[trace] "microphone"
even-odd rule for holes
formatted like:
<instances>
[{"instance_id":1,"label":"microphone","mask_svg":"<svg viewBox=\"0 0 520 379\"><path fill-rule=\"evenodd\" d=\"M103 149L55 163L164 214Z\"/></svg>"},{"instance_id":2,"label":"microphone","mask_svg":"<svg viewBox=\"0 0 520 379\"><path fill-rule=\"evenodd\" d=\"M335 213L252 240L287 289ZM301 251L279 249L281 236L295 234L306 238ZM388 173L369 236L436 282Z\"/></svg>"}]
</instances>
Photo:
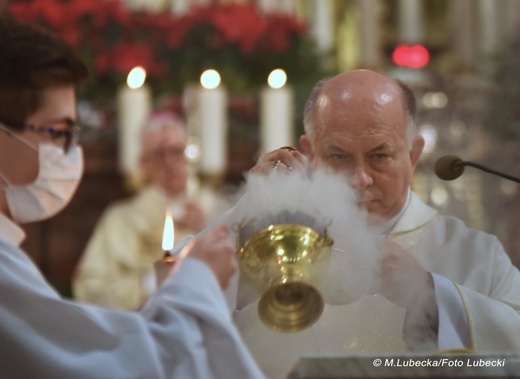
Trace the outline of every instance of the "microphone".
<instances>
[{"instance_id":1,"label":"microphone","mask_svg":"<svg viewBox=\"0 0 520 379\"><path fill-rule=\"evenodd\" d=\"M448 155L440 158L436 161L434 170L436 175L443 180L450 181L456 179L462 175L464 171L465 166L473 167L483 171L512 181L520 184L520 179L507 174L502 173L497 171L469 161L464 161L457 156L453 155Z\"/></svg>"}]
</instances>

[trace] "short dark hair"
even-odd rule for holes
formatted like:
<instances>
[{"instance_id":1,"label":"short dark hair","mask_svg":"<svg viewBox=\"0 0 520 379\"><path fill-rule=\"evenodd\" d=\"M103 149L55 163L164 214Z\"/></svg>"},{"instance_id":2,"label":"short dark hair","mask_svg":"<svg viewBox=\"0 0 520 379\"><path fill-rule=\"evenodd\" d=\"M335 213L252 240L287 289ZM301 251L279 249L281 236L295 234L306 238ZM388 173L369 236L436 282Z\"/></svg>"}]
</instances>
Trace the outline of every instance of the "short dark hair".
<instances>
[{"instance_id":1,"label":"short dark hair","mask_svg":"<svg viewBox=\"0 0 520 379\"><path fill-rule=\"evenodd\" d=\"M395 79L396 83L398 84L402 91L403 101L404 108L407 115L414 120L416 119L417 115L417 102L414 94L411 88L399 79Z\"/></svg>"},{"instance_id":2,"label":"short dark hair","mask_svg":"<svg viewBox=\"0 0 520 379\"><path fill-rule=\"evenodd\" d=\"M88 74L87 68L75 50L60 38L50 32L28 24L23 23L8 16L0 15L0 120L13 128L24 123L40 106L42 91L51 87L65 85L79 86L86 78Z\"/></svg>"}]
</instances>

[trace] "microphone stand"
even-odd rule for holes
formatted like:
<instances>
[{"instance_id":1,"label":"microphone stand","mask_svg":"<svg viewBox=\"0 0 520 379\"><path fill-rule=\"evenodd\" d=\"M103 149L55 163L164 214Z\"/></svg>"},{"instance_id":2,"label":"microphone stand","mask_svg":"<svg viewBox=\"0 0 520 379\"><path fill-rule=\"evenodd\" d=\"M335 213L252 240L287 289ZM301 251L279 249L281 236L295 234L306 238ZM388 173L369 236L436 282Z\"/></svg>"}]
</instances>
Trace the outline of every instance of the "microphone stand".
<instances>
[{"instance_id":1,"label":"microphone stand","mask_svg":"<svg viewBox=\"0 0 520 379\"><path fill-rule=\"evenodd\" d=\"M464 165L465 166L468 166L476 168L485 172L487 172L512 181L518 183L520 183L520 179L510 175L502 173L497 171L472 162L459 160L455 160L452 164L452 168L455 169L462 169Z\"/></svg>"}]
</instances>

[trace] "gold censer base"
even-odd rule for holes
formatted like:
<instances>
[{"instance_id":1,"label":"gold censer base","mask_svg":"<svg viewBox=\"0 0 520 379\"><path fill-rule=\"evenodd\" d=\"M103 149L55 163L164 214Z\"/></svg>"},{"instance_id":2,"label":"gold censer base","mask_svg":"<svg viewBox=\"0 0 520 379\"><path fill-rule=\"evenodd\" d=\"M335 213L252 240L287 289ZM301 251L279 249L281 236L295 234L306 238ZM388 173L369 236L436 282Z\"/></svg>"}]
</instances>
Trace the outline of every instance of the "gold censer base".
<instances>
[{"instance_id":1,"label":"gold censer base","mask_svg":"<svg viewBox=\"0 0 520 379\"><path fill-rule=\"evenodd\" d=\"M304 329L315 323L323 313L324 303L322 297L315 286L324 274L333 240L326 236L321 236L314 230L306 226L294 224L275 224L263 229L253 234L239 250L239 260L241 271L261 295L258 307L259 316L266 326L278 331L287 332L296 332Z\"/></svg>"}]
</instances>

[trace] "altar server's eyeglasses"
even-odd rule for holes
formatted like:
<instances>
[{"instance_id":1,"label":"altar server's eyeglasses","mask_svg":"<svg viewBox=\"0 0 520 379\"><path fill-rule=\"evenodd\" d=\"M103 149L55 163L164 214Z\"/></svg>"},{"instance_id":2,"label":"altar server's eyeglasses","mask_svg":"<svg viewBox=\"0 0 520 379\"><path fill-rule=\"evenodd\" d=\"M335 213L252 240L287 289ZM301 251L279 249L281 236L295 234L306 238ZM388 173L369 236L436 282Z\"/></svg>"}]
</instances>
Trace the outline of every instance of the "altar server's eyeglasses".
<instances>
[{"instance_id":1,"label":"altar server's eyeglasses","mask_svg":"<svg viewBox=\"0 0 520 379\"><path fill-rule=\"evenodd\" d=\"M43 126L38 126L30 124L24 124L13 122L5 122L0 120L0 124L7 125L23 130L29 130L41 136L46 140L50 140L54 144L62 148L66 154L71 147L77 144L80 128L74 121L66 119L68 120L61 120L56 122L51 125ZM14 130L10 130L4 126L1 128L10 133L16 132Z\"/></svg>"}]
</instances>

